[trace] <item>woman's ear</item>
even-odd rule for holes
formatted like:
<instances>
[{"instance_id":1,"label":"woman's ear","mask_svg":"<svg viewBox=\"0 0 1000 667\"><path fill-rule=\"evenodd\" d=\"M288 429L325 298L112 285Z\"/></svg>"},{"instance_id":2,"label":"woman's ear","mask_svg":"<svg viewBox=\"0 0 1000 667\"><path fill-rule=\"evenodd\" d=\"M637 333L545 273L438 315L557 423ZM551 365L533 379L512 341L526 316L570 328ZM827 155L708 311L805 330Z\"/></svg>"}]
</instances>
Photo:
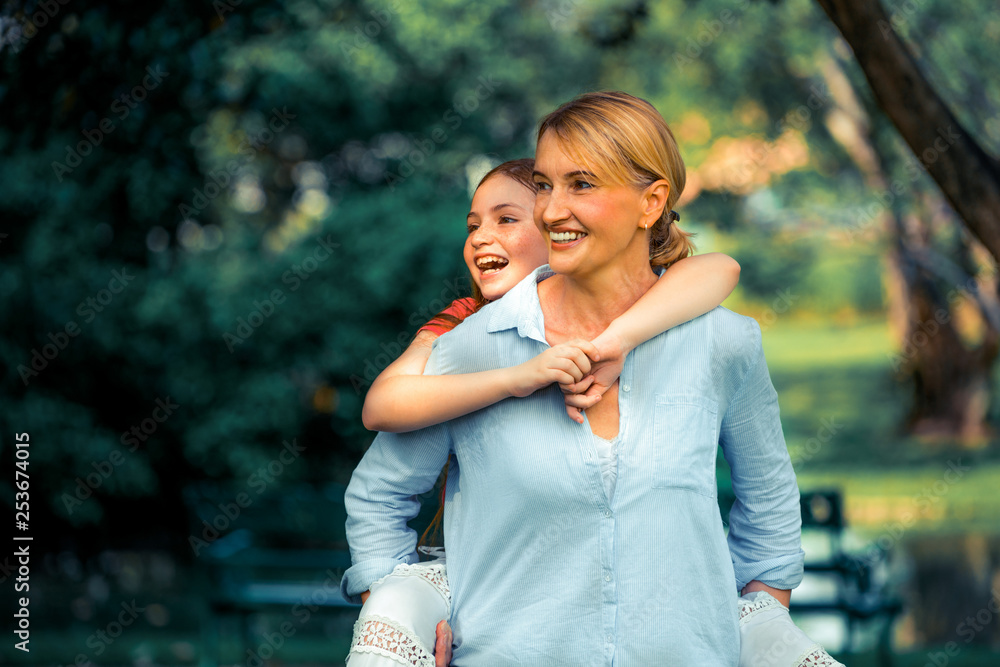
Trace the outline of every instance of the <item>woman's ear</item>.
<instances>
[{"instance_id":1,"label":"woman's ear","mask_svg":"<svg viewBox=\"0 0 1000 667\"><path fill-rule=\"evenodd\" d=\"M640 221L644 228L650 228L661 218L666 207L670 192L670 184L664 179L659 179L651 184L643 191L641 200L642 214Z\"/></svg>"}]
</instances>

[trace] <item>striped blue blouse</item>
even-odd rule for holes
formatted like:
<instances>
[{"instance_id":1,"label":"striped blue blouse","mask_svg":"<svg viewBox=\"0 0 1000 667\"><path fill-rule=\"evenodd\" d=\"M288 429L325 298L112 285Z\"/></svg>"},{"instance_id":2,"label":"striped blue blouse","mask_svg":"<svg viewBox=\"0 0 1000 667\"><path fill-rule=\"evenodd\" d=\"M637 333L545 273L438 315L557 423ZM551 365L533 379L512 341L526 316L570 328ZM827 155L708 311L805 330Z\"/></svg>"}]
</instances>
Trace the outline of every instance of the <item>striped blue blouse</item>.
<instances>
[{"instance_id":1,"label":"striped blue blouse","mask_svg":"<svg viewBox=\"0 0 1000 667\"><path fill-rule=\"evenodd\" d=\"M763 356L760 328L753 319L719 308L645 342L627 356L619 382L619 434L616 489L609 503L589 423L577 424L567 417L561 392L555 384L524 399L512 398L446 423L403 434L380 433L355 471L347 491L347 533L354 563L342 580L342 593L352 601L398 564L417 562L415 532L406 525L419 509L418 495L432 488L443 465L450 460L444 524L455 643L453 666L519 665L578 666L737 665L739 649L737 598L739 589L754 579L783 590L796 587L802 578L799 495L779 421L778 403ZM436 340L425 374L467 373L520 364L547 348L536 284L553 274L545 264L496 302L491 303ZM716 459L719 445L730 465L735 496L727 535L717 504Z\"/></svg>"}]
</instances>

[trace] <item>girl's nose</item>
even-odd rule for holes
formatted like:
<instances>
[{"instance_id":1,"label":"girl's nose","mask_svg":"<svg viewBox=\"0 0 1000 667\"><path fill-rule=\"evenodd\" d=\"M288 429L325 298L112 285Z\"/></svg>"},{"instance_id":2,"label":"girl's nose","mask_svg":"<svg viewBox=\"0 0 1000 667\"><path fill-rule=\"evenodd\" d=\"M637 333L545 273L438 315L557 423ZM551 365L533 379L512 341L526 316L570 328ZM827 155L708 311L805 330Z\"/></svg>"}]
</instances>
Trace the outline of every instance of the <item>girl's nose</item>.
<instances>
[{"instance_id":1,"label":"girl's nose","mask_svg":"<svg viewBox=\"0 0 1000 667\"><path fill-rule=\"evenodd\" d=\"M481 225L472 233L470 241L474 249L487 244L493 241L494 237L493 231L486 225Z\"/></svg>"}]
</instances>

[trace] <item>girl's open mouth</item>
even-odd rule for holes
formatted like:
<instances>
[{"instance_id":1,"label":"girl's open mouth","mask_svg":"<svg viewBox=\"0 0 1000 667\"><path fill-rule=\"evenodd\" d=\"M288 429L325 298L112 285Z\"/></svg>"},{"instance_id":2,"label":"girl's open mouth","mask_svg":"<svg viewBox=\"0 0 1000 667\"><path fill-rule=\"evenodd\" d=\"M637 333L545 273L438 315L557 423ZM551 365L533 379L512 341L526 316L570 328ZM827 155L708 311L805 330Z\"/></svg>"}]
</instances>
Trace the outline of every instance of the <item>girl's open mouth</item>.
<instances>
[{"instance_id":1,"label":"girl's open mouth","mask_svg":"<svg viewBox=\"0 0 1000 667\"><path fill-rule=\"evenodd\" d=\"M509 260L495 255L487 255L476 260L476 264L483 276L494 274L504 269L509 264Z\"/></svg>"}]
</instances>

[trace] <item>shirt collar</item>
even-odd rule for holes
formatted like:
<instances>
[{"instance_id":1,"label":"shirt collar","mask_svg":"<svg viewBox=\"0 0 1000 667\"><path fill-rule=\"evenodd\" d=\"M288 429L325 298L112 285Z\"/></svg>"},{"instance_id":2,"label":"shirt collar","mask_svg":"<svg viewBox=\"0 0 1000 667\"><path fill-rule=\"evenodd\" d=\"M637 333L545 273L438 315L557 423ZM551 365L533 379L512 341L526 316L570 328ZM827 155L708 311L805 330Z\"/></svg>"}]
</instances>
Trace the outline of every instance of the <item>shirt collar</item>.
<instances>
[{"instance_id":1,"label":"shirt collar","mask_svg":"<svg viewBox=\"0 0 1000 667\"><path fill-rule=\"evenodd\" d=\"M490 334L515 327L522 338L528 337L545 343L544 322L537 290L537 283L556 274L547 263L535 269L501 298L490 305L492 311L487 329ZM661 278L665 268L657 266L654 270Z\"/></svg>"},{"instance_id":2,"label":"shirt collar","mask_svg":"<svg viewBox=\"0 0 1000 667\"><path fill-rule=\"evenodd\" d=\"M537 291L537 283L555 274L550 268L548 264L544 264L533 271L507 292L502 298L491 304L492 311L487 329L490 334L515 327L520 337L528 337L545 343L544 323Z\"/></svg>"}]
</instances>

